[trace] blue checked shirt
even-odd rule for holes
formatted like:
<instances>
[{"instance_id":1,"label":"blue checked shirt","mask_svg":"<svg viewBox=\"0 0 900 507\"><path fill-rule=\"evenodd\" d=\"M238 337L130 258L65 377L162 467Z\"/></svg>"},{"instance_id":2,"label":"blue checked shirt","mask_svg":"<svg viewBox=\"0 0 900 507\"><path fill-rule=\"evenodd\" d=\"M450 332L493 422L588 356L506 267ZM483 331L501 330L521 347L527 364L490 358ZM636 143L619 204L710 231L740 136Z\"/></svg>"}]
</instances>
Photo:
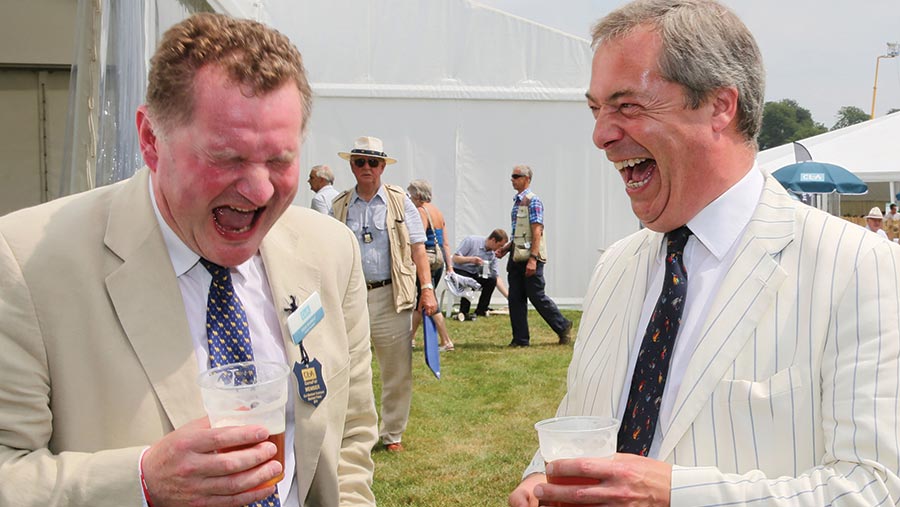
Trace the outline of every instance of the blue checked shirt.
<instances>
[{"instance_id":1,"label":"blue checked shirt","mask_svg":"<svg viewBox=\"0 0 900 507\"><path fill-rule=\"evenodd\" d=\"M531 224L538 223L543 225L543 203L537 195L530 191L530 188L527 188L515 196L513 206L511 212L511 232L510 237L514 237L515 233L517 209L523 198L527 195L530 197L529 212L529 220Z\"/></svg>"}]
</instances>

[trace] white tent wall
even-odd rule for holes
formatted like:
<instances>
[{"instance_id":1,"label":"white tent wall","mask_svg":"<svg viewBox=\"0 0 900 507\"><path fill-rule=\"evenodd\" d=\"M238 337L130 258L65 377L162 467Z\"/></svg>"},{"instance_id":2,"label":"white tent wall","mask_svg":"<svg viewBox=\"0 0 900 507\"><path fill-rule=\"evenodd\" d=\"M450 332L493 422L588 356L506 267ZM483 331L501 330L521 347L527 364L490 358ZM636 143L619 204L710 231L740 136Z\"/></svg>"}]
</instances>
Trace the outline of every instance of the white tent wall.
<instances>
[{"instance_id":1,"label":"white tent wall","mask_svg":"<svg viewBox=\"0 0 900 507\"><path fill-rule=\"evenodd\" d=\"M383 137L389 155L398 159L398 163L387 167L382 180L405 187L411 179L425 178L435 187L434 203L444 212L448 225L448 236L453 246L464 236L472 234L485 235L498 226L509 231L513 192L509 177L513 165L526 162L535 172L532 187L544 202L550 260L546 273L548 291L561 305L579 305L586 289L588 275L601 249L638 227L622 190L621 179L597 150L590 147L589 133L574 139L570 128L590 133L592 120L581 104L544 102L524 104L518 101L431 101L424 99L376 99L318 98L310 132L302 155L303 167L327 162L335 171L337 189L352 188L354 180L348 164L336 154L352 147L352 131ZM312 194L305 188L297 202L307 206ZM561 125L565 127L542 129L536 137L533 125ZM387 120L379 115L383 110L395 111ZM605 197L606 192L622 195Z\"/></svg>"},{"instance_id":2,"label":"white tent wall","mask_svg":"<svg viewBox=\"0 0 900 507\"><path fill-rule=\"evenodd\" d=\"M315 95L313 113L300 162L305 174L311 166L325 163L335 169L337 189L347 189L355 183L348 164L336 152L349 150L356 136L372 135L383 139L386 152L400 162L387 167L382 180L405 188L411 179L426 178L435 189L433 202L444 212L452 248L467 234L485 235L495 228L509 229L513 191L509 176L515 164L528 164L535 172L531 188L543 199L550 260L546 269L547 292L562 306L579 306L600 250L638 228L617 172L591 142L593 122L584 98L590 74L591 50L588 41L466 0L417 1L413 0L342 0L322 2L267 1L265 20L289 36L302 51ZM304 184L294 202L308 207L313 193Z\"/></svg>"}]
</instances>

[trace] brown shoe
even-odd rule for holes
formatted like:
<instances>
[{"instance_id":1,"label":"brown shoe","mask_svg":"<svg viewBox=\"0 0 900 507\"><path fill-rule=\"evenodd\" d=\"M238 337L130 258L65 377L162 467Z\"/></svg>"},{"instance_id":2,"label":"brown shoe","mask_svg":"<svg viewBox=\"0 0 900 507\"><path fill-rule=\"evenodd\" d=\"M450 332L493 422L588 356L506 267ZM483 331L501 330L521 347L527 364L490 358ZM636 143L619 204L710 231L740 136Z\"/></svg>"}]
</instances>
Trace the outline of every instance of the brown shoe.
<instances>
[{"instance_id":1,"label":"brown shoe","mask_svg":"<svg viewBox=\"0 0 900 507\"><path fill-rule=\"evenodd\" d=\"M403 443L397 442L396 443L386 444L386 450L389 452L393 452L397 453L400 452L404 452L404 448L402 444Z\"/></svg>"},{"instance_id":2,"label":"brown shoe","mask_svg":"<svg viewBox=\"0 0 900 507\"><path fill-rule=\"evenodd\" d=\"M570 343L572 338L571 334L573 326L572 321L568 321L567 325L564 330L558 333L559 343L561 345L566 345Z\"/></svg>"}]
</instances>

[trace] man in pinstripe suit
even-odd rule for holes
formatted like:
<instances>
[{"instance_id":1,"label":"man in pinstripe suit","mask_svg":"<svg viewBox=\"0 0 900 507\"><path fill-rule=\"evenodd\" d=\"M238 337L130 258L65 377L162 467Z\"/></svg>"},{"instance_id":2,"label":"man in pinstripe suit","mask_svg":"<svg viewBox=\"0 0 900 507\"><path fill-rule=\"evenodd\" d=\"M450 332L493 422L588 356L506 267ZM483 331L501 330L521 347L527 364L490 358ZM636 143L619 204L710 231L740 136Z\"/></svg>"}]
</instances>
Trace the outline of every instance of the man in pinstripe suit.
<instances>
[{"instance_id":1,"label":"man in pinstripe suit","mask_svg":"<svg viewBox=\"0 0 900 507\"><path fill-rule=\"evenodd\" d=\"M617 453L613 459L564 459L545 466L539 451L508 501L511 507L534 507L539 501L581 505L719 506L724 505L860 506L897 505L900 499L900 249L851 224L791 200L780 185L753 165L764 97L762 61L754 39L742 22L721 5L707 0L649 0L630 3L601 20L593 30L594 57L588 102L596 120L593 141L619 169L634 212L646 227L608 248L594 270L558 416L585 414L622 418L644 333L664 281L665 234L686 225L692 233L682 253L688 281L685 303L647 456ZM547 484L545 474L588 477L599 484L584 486Z\"/></svg>"}]
</instances>

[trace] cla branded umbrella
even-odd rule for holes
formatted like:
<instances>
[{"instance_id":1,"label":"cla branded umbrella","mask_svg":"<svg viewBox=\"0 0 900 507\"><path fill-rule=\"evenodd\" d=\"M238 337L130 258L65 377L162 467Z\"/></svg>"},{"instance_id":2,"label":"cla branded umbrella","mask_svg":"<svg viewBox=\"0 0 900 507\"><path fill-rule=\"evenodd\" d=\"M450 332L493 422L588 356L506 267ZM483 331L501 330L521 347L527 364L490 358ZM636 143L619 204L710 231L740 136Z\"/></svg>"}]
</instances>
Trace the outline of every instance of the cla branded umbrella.
<instances>
[{"instance_id":1,"label":"cla branded umbrella","mask_svg":"<svg viewBox=\"0 0 900 507\"><path fill-rule=\"evenodd\" d=\"M835 192L843 194L865 194L868 190L866 183L849 171L837 165L820 162L806 161L789 165L776 170L772 174L785 188L797 193L824 194Z\"/></svg>"}]
</instances>

